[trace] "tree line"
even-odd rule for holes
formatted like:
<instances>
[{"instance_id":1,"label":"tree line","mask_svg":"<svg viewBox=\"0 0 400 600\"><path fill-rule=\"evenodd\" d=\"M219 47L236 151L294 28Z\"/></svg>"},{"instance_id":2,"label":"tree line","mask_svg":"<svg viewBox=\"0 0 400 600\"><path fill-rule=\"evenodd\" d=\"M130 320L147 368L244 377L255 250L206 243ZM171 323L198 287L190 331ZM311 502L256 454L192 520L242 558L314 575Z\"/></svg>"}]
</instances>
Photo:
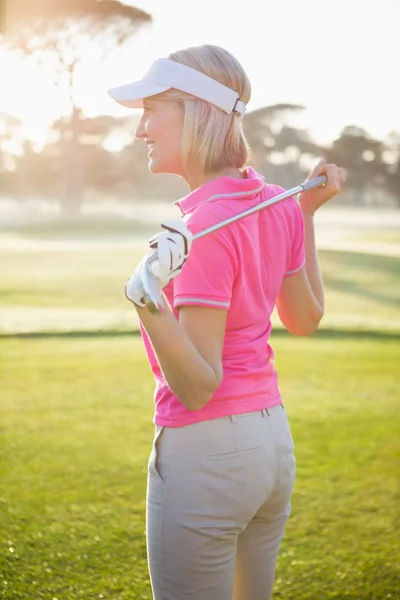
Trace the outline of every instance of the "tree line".
<instances>
[{"instance_id":1,"label":"tree line","mask_svg":"<svg viewBox=\"0 0 400 600\"><path fill-rule=\"evenodd\" d=\"M147 150L143 142L133 140L136 117L116 118L108 116L86 118L75 96L77 76L86 72L89 86L94 65L99 69L134 37L139 30L151 25L151 14L118 0L39 0L29 3L22 0L0 0L0 46L24 60L36 61L57 87L64 89L66 104L65 114L52 124L47 144L38 150L33 143L23 139L21 125L15 117L0 113L0 194L23 199L33 195L59 200L65 213L77 213L87 196L123 198L175 198L187 191L182 182L174 176L152 176L147 169ZM278 104L250 112L244 118L244 129L251 148L251 163L266 179L287 188L297 184L306 176L314 158L323 156L347 169L346 193L342 195L343 201L359 205L385 203L400 205L400 133L394 132L385 140L374 139L366 131L354 124L345 127L337 139L325 146L317 145L307 130L294 128L292 116L303 108L292 104ZM14 146L20 140L18 151L11 152L10 143Z\"/></svg>"},{"instance_id":2,"label":"tree line","mask_svg":"<svg viewBox=\"0 0 400 600\"><path fill-rule=\"evenodd\" d=\"M147 148L143 141L134 139L136 117L115 118L110 116L86 118L75 108L73 119L60 119L53 124L47 145L39 149L30 141L21 141L18 153L11 153L7 148L12 140L18 137L21 126L16 119L4 114L0 116L1 129L0 140L0 194L22 199L32 196L52 198L61 203L65 213L78 212L86 197L166 199L177 198L187 190L178 178L170 176L153 176L148 170ZM307 131L289 125L291 113L302 109L292 105L274 105L250 112L244 118L244 129L251 148L250 162L267 180L289 188L303 181L316 157L325 156L329 162L335 162L347 170L346 201L355 205L390 204L400 206L400 134L393 133L386 141L374 139L363 129L353 125L344 128L339 137L326 146L316 144Z\"/></svg>"}]
</instances>

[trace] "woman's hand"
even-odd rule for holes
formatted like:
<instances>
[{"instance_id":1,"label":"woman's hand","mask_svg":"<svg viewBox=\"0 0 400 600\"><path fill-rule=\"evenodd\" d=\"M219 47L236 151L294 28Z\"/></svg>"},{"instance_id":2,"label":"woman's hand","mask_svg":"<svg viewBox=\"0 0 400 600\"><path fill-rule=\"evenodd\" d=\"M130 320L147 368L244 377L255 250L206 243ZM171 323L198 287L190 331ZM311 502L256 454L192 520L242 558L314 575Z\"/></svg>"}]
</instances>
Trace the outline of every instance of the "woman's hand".
<instances>
[{"instance_id":1,"label":"woman's hand","mask_svg":"<svg viewBox=\"0 0 400 600\"><path fill-rule=\"evenodd\" d=\"M188 229L183 221L177 220L169 220L161 223L161 227L166 231L157 234L149 240L149 245L151 249L156 250L157 254L157 261L152 270L153 273L159 280L168 282L179 274L188 257L193 239L193 235Z\"/></svg>"},{"instance_id":2,"label":"woman's hand","mask_svg":"<svg viewBox=\"0 0 400 600\"><path fill-rule=\"evenodd\" d=\"M327 176L327 181L325 185L314 189L305 191L299 195L299 203L303 214L308 214L313 215L316 211L319 208L341 191L345 180L345 170L334 164L327 164L325 159L321 159L309 175L307 181L316 177L323 175Z\"/></svg>"},{"instance_id":3,"label":"woman's hand","mask_svg":"<svg viewBox=\"0 0 400 600\"><path fill-rule=\"evenodd\" d=\"M156 258L156 251L149 251L142 259L134 272L125 285L125 297L129 300L137 307L142 308L146 307L147 303L147 298L150 290L146 288L151 277L154 284L152 287L152 292L157 291L157 297L161 296L162 283L166 284L167 282L160 282L149 272L148 261L152 258Z\"/></svg>"},{"instance_id":4,"label":"woman's hand","mask_svg":"<svg viewBox=\"0 0 400 600\"><path fill-rule=\"evenodd\" d=\"M133 274L125 285L125 296L139 308L144 308L147 304L149 298L155 301L160 310L163 304L161 290L165 288L170 281L180 273L190 251L193 236L182 221L164 221L161 225L165 231L154 236L149 241L150 250L141 261Z\"/></svg>"}]
</instances>

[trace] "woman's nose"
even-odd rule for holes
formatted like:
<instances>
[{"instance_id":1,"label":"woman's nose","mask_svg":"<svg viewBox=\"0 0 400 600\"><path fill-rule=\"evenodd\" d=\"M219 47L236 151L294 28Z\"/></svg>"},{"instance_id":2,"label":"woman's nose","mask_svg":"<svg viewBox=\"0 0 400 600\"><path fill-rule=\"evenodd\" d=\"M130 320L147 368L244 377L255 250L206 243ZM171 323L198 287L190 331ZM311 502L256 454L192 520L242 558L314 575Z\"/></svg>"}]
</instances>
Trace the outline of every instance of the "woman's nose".
<instances>
[{"instance_id":1,"label":"woman's nose","mask_svg":"<svg viewBox=\"0 0 400 600\"><path fill-rule=\"evenodd\" d=\"M146 133L144 125L144 121L143 117L142 117L136 129L135 134L135 138L138 139L142 139L146 137Z\"/></svg>"}]
</instances>

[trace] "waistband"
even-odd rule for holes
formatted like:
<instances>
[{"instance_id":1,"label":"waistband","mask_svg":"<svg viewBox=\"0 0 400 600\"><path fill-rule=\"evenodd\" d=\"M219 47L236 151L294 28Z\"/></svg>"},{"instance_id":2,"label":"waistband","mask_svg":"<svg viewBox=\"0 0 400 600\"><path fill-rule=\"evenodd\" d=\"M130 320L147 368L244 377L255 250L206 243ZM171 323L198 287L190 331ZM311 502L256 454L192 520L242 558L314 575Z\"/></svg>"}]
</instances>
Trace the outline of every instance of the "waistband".
<instances>
[{"instance_id":1,"label":"waistband","mask_svg":"<svg viewBox=\"0 0 400 600\"><path fill-rule=\"evenodd\" d=\"M266 408L246 413L242 413L231 415L230 414L229 418L232 422L236 422L239 419L254 416L260 415L264 418L271 415L275 411L280 410L284 410L284 405L281 403L271 408Z\"/></svg>"}]
</instances>

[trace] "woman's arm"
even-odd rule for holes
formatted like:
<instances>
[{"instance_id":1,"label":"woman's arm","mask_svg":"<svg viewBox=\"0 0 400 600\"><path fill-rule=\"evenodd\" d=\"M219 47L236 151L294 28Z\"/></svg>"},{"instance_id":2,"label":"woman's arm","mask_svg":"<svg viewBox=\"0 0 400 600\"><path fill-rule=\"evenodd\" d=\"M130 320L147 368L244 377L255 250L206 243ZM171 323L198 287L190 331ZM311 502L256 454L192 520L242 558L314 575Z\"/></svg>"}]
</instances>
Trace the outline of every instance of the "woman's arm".
<instances>
[{"instance_id":1,"label":"woman's arm","mask_svg":"<svg viewBox=\"0 0 400 600\"><path fill-rule=\"evenodd\" d=\"M295 335L303 336L312 334L318 327L324 313L324 292L323 281L320 269L315 241L314 216L315 211L333 197L339 193L344 181L344 171L334 165L327 165L325 161L321 160L310 175L309 179L322 175L327 175L327 182L324 187L302 193L299 198L299 202L303 218L304 230L305 269L294 275L285 277L277 300L277 306L278 314L282 322L289 331Z\"/></svg>"},{"instance_id":2,"label":"woman's arm","mask_svg":"<svg viewBox=\"0 0 400 600\"><path fill-rule=\"evenodd\" d=\"M324 311L324 289L323 280L319 265L318 257L315 240L315 231L313 214L302 211L304 226L305 267L308 280L313 293L316 312L320 315L320 319L322 318Z\"/></svg>"},{"instance_id":3,"label":"woman's arm","mask_svg":"<svg viewBox=\"0 0 400 600\"><path fill-rule=\"evenodd\" d=\"M223 377L222 360L222 351L226 322L227 311L223 309L198 306L182 306L179 311L179 321L176 319L165 298L164 303L166 307L165 312L160 315L154 315L145 308L137 308L138 315L148 335L167 383L171 389L179 399L189 410L196 411L203 407L211 398L222 382Z\"/></svg>"},{"instance_id":4,"label":"woman's arm","mask_svg":"<svg viewBox=\"0 0 400 600\"><path fill-rule=\"evenodd\" d=\"M280 320L290 333L297 336L305 336L310 335L315 332L323 315L323 310L314 295L305 268L294 275L288 276L284 278L277 300L276 305Z\"/></svg>"},{"instance_id":5,"label":"woman's arm","mask_svg":"<svg viewBox=\"0 0 400 600\"><path fill-rule=\"evenodd\" d=\"M149 338L160 367L168 385L183 404L190 410L198 410L207 404L223 381L222 352L228 311L236 273L236 258L227 233L218 232L197 240L195 246L191 249L192 234L184 223L170 221L162 225L167 230L152 238L153 251L157 253L158 263L156 280L161 288L174 278L174 306L178 307L178 320L164 295L165 311L160 315L154 315L146 308L143 282L149 275L142 271L147 268L145 262L141 262L125 288L126 295L133 303ZM214 219L215 215L207 210L197 214L196 227L200 230L209 225L207 220Z\"/></svg>"}]
</instances>

